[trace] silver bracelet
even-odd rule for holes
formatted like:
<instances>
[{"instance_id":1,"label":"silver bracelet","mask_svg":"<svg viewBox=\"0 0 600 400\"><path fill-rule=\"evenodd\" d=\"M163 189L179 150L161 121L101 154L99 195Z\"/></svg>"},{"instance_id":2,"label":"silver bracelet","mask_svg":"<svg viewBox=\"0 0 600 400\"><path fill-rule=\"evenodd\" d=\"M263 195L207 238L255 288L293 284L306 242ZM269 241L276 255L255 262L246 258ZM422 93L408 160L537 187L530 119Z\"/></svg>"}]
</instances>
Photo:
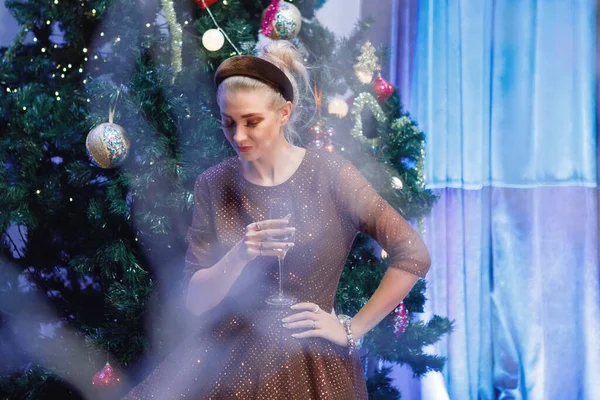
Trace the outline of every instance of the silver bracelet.
<instances>
[{"instance_id":1,"label":"silver bracelet","mask_svg":"<svg viewBox=\"0 0 600 400\"><path fill-rule=\"evenodd\" d=\"M349 350L349 356L353 353L356 348L356 344L351 330L351 319L348 315L341 314L337 316L340 322L344 327L347 337L347 342Z\"/></svg>"}]
</instances>

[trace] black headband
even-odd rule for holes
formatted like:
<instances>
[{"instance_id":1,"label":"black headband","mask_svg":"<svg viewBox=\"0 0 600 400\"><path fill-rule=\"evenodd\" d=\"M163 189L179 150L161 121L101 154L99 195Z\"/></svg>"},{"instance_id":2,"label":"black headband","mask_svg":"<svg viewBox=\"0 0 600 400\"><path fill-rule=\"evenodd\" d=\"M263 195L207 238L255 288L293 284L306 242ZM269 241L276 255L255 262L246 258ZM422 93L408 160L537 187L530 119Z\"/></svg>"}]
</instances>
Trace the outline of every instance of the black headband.
<instances>
[{"instance_id":1,"label":"black headband","mask_svg":"<svg viewBox=\"0 0 600 400\"><path fill-rule=\"evenodd\" d=\"M217 87L227 78L233 76L247 76L261 81L269 85L282 94L285 100L293 102L294 95L292 83L283 71L270 62L258 57L245 55L231 57L222 62L215 72L214 81Z\"/></svg>"}]
</instances>

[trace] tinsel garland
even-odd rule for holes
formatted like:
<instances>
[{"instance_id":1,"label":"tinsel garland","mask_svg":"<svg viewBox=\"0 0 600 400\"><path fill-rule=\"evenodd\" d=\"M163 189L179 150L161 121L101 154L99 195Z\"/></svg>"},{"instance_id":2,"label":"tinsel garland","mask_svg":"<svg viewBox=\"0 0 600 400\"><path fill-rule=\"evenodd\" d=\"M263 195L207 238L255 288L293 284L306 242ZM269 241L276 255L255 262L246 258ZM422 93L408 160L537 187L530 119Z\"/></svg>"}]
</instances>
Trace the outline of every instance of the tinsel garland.
<instances>
[{"instance_id":1,"label":"tinsel garland","mask_svg":"<svg viewBox=\"0 0 600 400\"><path fill-rule=\"evenodd\" d=\"M167 20L171 34L171 53L172 65L175 73L181 72L182 68L182 43L183 31L181 25L177 23L175 9L172 0L160 0L165 14L165 19Z\"/></svg>"},{"instance_id":2,"label":"tinsel garland","mask_svg":"<svg viewBox=\"0 0 600 400\"><path fill-rule=\"evenodd\" d=\"M383 124L387 119L381 106L372 94L367 92L362 92L355 98L350 113L354 115L355 123L350 133L356 138L369 144L375 145L380 141L380 137L368 138L363 134L363 130L361 113L364 107L368 106L373 113L377 121Z\"/></svg>"},{"instance_id":3,"label":"tinsel garland","mask_svg":"<svg viewBox=\"0 0 600 400\"><path fill-rule=\"evenodd\" d=\"M399 131L409 130L412 134L416 135L420 135L421 133L417 126L412 122L408 116L402 116L392 122L392 129ZM417 183L420 189L424 189L426 182L426 178L423 171L424 169L424 163L425 153L424 149L425 145L423 140L420 147L419 154L416 161L416 169L418 176Z\"/></svg>"}]
</instances>

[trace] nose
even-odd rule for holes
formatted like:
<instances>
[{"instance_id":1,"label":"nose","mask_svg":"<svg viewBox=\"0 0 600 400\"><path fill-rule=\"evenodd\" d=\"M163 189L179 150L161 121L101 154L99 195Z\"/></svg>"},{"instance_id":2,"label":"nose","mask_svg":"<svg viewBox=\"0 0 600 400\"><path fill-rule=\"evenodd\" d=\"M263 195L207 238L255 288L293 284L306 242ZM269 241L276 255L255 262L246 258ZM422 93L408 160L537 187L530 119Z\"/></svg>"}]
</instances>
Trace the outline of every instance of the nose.
<instances>
[{"instance_id":1,"label":"nose","mask_svg":"<svg viewBox=\"0 0 600 400\"><path fill-rule=\"evenodd\" d=\"M241 127L238 125L236 125L233 137L233 141L238 145L241 145L248 137L243 127Z\"/></svg>"}]
</instances>

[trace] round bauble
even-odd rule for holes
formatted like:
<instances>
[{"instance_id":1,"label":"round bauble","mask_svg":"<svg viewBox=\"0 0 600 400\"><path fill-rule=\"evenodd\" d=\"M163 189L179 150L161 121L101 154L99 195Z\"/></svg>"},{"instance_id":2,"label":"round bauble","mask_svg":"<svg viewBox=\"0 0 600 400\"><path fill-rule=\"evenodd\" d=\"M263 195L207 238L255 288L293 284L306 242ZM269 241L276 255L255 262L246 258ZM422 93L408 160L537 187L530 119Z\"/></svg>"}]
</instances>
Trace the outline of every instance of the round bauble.
<instances>
[{"instance_id":1,"label":"round bauble","mask_svg":"<svg viewBox=\"0 0 600 400\"><path fill-rule=\"evenodd\" d=\"M295 38L300 31L301 27L302 17L300 12L297 7L290 3L281 0L278 5L278 10L275 15L271 17L272 19L267 30L268 33L270 27L270 34L266 35L271 39L276 40L290 40ZM267 11L263 17L264 18L269 18Z\"/></svg>"},{"instance_id":2,"label":"round bauble","mask_svg":"<svg viewBox=\"0 0 600 400\"><path fill-rule=\"evenodd\" d=\"M394 91L393 85L388 82L379 75L375 80L372 85L373 89L377 94L379 103L382 103L391 96Z\"/></svg>"},{"instance_id":3,"label":"round bauble","mask_svg":"<svg viewBox=\"0 0 600 400\"><path fill-rule=\"evenodd\" d=\"M89 132L86 139L86 150L91 162L95 165L102 168L113 168L119 166L126 158L130 148L130 143L122 127L113 123L102 123Z\"/></svg>"},{"instance_id":4,"label":"round bauble","mask_svg":"<svg viewBox=\"0 0 600 400\"><path fill-rule=\"evenodd\" d=\"M342 118L346 116L348 112L349 108L348 104L343 100L339 98L336 97L331 100L328 105L328 113L336 115L340 118Z\"/></svg>"}]
</instances>

